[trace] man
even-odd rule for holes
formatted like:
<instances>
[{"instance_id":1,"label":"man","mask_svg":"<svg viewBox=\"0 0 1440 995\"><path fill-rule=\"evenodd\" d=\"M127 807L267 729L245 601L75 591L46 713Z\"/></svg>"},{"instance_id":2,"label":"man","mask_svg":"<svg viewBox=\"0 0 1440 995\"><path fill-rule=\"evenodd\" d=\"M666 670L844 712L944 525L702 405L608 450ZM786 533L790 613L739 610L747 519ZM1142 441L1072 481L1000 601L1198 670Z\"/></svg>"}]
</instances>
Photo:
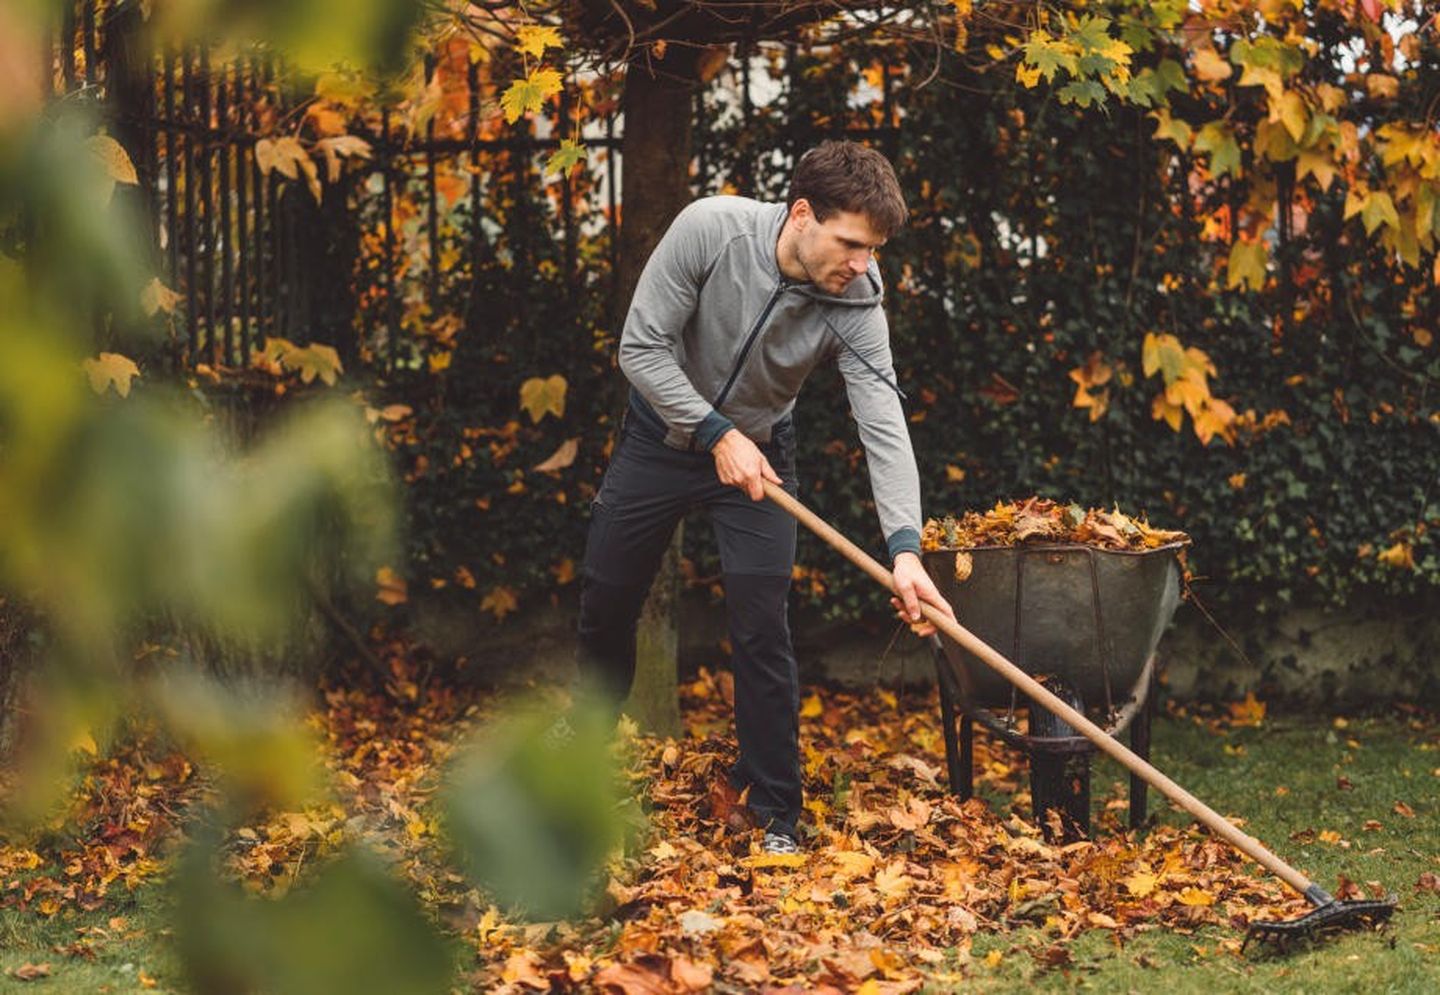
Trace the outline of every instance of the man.
<instances>
[{"instance_id":1,"label":"man","mask_svg":"<svg viewBox=\"0 0 1440 995\"><path fill-rule=\"evenodd\" d=\"M648 261L637 286L619 344L619 365L632 386L629 405L606 475L594 501L583 570L579 630L582 668L618 701L628 693L634 673L636 620L674 528L689 506L708 509L720 547L734 674L739 757L730 782L748 793L749 812L764 829L766 852L796 852L801 793L798 741L798 677L787 621L787 598L795 555L796 523L783 509L764 499L762 480L796 491L792 410L805 377L823 360L836 360L866 453L873 491L899 597L891 601L906 620L917 623L921 600L952 615L921 565L919 480L893 367L874 251L905 223L907 213L893 170L882 155L853 142L826 142L800 158L786 204L766 204L738 197L710 197L691 204L678 215Z\"/></svg>"}]
</instances>

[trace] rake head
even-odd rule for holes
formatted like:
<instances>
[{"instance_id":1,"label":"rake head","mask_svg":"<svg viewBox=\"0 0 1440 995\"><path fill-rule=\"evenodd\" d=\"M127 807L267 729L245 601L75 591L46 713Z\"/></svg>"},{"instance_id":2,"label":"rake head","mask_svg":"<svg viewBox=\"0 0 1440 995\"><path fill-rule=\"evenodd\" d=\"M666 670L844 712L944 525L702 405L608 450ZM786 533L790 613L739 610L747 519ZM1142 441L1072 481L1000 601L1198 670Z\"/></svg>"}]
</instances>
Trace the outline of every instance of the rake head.
<instances>
[{"instance_id":1,"label":"rake head","mask_svg":"<svg viewBox=\"0 0 1440 995\"><path fill-rule=\"evenodd\" d=\"M1391 893L1382 899L1338 900L1318 886L1312 886L1304 894L1316 907L1306 914L1295 919L1284 921L1257 921L1249 924L1242 948L1242 953L1252 939L1286 945L1294 938L1312 936L1318 933L1373 927L1388 919L1396 907L1397 897Z\"/></svg>"}]
</instances>

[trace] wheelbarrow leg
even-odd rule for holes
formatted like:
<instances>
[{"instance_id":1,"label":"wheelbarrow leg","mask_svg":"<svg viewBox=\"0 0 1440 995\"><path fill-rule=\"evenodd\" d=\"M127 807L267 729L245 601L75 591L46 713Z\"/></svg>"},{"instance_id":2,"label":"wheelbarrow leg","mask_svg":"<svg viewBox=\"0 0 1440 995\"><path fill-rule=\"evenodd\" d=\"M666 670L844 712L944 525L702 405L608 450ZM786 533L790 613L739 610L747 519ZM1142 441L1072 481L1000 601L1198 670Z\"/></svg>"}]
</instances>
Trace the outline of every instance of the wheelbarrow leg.
<instances>
[{"instance_id":1,"label":"wheelbarrow leg","mask_svg":"<svg viewBox=\"0 0 1440 995\"><path fill-rule=\"evenodd\" d=\"M972 721L968 715L959 715L959 733L957 742L955 694L943 655L937 640L935 647L937 674L940 695L948 777L951 791L963 801L973 796L973 734Z\"/></svg>"},{"instance_id":2,"label":"wheelbarrow leg","mask_svg":"<svg viewBox=\"0 0 1440 995\"><path fill-rule=\"evenodd\" d=\"M1149 761L1152 716L1156 707L1156 686L1153 675L1141 692L1145 695L1145 700L1132 722L1130 730L1130 748L1142 759ZM1130 779L1129 804L1129 825L1132 830L1141 828L1146 821L1148 784L1144 780L1132 772Z\"/></svg>"}]
</instances>

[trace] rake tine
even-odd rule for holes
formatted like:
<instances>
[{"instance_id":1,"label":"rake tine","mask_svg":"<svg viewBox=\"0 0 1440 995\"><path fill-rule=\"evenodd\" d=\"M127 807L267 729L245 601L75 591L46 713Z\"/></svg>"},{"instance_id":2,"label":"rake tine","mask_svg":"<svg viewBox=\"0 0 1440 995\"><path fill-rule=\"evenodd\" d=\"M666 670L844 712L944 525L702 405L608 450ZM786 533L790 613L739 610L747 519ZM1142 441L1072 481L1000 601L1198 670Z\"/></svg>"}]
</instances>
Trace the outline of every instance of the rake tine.
<instances>
[{"instance_id":1,"label":"rake tine","mask_svg":"<svg viewBox=\"0 0 1440 995\"><path fill-rule=\"evenodd\" d=\"M1270 920L1249 923L1241 949L1242 954L1252 939L1278 942L1283 950L1287 948L1289 940L1298 936L1309 936L1322 931L1336 931L1364 926L1373 926L1389 919L1396 907L1397 899L1393 892L1382 899L1338 900L1316 885L1306 891L1306 898L1316 905L1311 911L1295 919L1282 921Z\"/></svg>"}]
</instances>

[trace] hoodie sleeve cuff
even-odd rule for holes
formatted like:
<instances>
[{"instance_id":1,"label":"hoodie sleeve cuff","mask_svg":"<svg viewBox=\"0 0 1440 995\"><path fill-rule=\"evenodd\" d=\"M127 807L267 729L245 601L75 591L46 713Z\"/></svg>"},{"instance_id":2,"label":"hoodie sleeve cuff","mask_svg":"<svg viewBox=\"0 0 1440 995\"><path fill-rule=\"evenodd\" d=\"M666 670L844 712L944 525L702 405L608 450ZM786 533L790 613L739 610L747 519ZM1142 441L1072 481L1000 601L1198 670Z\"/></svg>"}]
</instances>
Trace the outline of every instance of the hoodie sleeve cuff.
<instances>
[{"instance_id":1,"label":"hoodie sleeve cuff","mask_svg":"<svg viewBox=\"0 0 1440 995\"><path fill-rule=\"evenodd\" d=\"M901 552L912 552L918 556L921 552L920 535L913 527L902 527L890 535L887 540L887 547L892 563Z\"/></svg>"},{"instance_id":2,"label":"hoodie sleeve cuff","mask_svg":"<svg viewBox=\"0 0 1440 995\"><path fill-rule=\"evenodd\" d=\"M699 425L694 434L694 439L697 447L706 451L710 451L718 440L727 432L735 427L732 421L717 411L712 410Z\"/></svg>"}]
</instances>

